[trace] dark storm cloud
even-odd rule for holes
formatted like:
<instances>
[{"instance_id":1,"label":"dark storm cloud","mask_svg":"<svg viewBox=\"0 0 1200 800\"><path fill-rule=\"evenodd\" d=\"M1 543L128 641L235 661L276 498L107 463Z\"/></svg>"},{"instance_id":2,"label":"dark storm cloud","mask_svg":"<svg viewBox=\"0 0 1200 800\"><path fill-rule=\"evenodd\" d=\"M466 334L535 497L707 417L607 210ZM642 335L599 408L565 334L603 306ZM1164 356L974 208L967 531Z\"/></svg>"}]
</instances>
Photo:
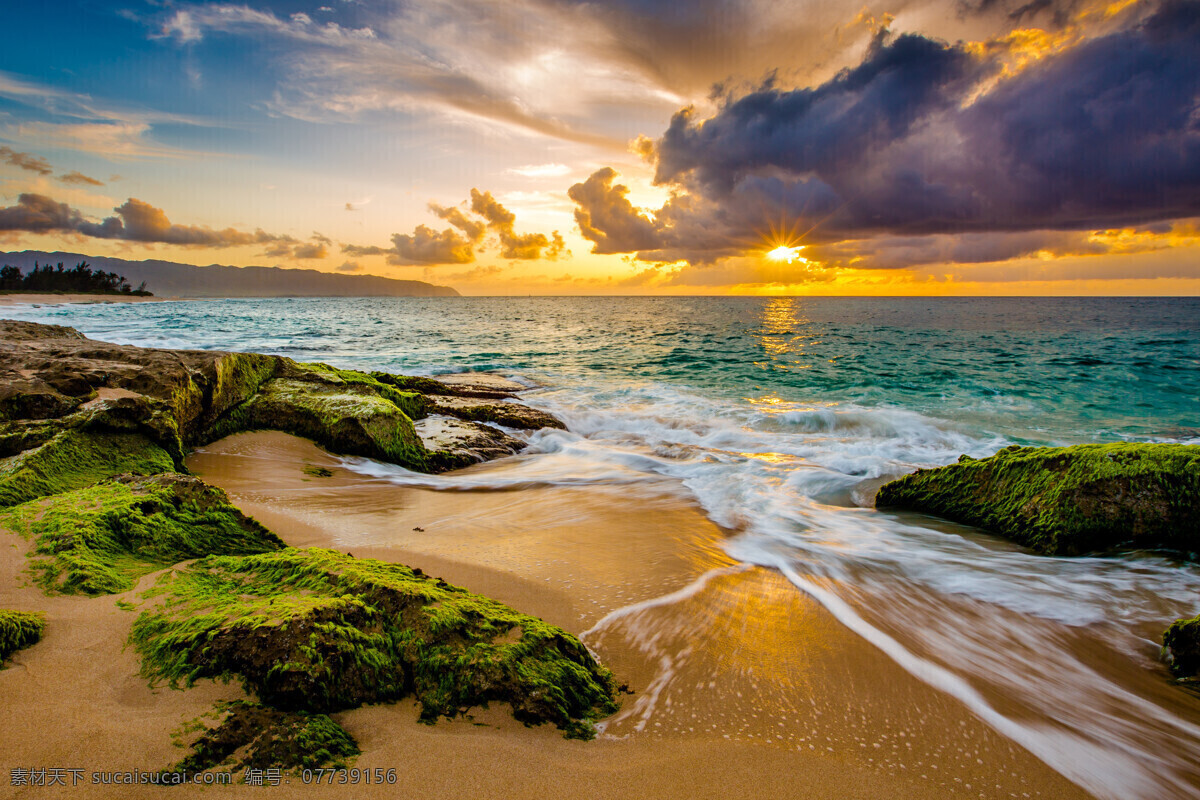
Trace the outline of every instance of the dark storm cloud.
<instances>
[{"instance_id":1,"label":"dark storm cloud","mask_svg":"<svg viewBox=\"0 0 1200 800\"><path fill-rule=\"evenodd\" d=\"M702 261L782 216L800 231L819 225L809 241L998 231L1071 230L1132 225L1200 215L1200 2L1167 2L1142 23L1047 56L1002 79L998 54L912 35L874 42L861 64L814 88L787 91L768 87L726 102L711 119L700 121L689 108L678 113L653 149L657 183L682 191L653 215L639 214L612 183L611 171L602 170L570 190L581 229L600 252L635 252L660 260L660 252ZM702 244L690 240L692 231L706 232Z\"/></svg>"},{"instance_id":2,"label":"dark storm cloud","mask_svg":"<svg viewBox=\"0 0 1200 800\"><path fill-rule=\"evenodd\" d=\"M261 230L250 233L232 229L216 230L201 226L185 226L171 223L163 210L132 197L114 210L116 215L97 222L90 221L78 210L44 195L22 192L16 205L0 209L0 231L51 232L71 232L95 238L195 246L222 247L251 244L296 243L292 237L272 235Z\"/></svg>"},{"instance_id":3,"label":"dark storm cloud","mask_svg":"<svg viewBox=\"0 0 1200 800\"><path fill-rule=\"evenodd\" d=\"M863 63L815 89L784 91L767 88L729 103L713 118L698 124L690 108L677 113L657 147L656 183L672 183L686 177L717 194L729 193L739 180L770 167L796 176L816 171L840 172L861 163L876 147L906 136L916 123L956 102L979 74L978 63L963 50L914 35L905 35L886 45L877 40Z\"/></svg>"},{"instance_id":4,"label":"dark storm cloud","mask_svg":"<svg viewBox=\"0 0 1200 800\"><path fill-rule=\"evenodd\" d=\"M584 182L573 185L568 191L568 195L579 207L573 214L585 238L594 243L593 252L603 254L623 253L657 249L661 244L662 230L655 222L640 214L627 198L628 187L613 183L618 173L607 167L597 171Z\"/></svg>"}]
</instances>

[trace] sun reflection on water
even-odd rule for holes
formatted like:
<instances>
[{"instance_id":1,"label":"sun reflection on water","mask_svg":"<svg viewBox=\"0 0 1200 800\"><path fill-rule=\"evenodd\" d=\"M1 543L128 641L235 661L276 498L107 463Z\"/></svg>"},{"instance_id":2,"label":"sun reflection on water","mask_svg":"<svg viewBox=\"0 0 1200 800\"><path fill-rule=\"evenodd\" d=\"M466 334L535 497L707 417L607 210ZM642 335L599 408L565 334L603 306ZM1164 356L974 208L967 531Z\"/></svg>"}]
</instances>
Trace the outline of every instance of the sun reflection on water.
<instances>
[{"instance_id":1,"label":"sun reflection on water","mask_svg":"<svg viewBox=\"0 0 1200 800\"><path fill-rule=\"evenodd\" d=\"M766 368L788 371L809 369L813 367L806 349L821 344L815 325L804 312L802 301L796 298L774 298L764 305L761 312L761 325L758 335L758 342L767 357L767 361L758 364Z\"/></svg>"}]
</instances>

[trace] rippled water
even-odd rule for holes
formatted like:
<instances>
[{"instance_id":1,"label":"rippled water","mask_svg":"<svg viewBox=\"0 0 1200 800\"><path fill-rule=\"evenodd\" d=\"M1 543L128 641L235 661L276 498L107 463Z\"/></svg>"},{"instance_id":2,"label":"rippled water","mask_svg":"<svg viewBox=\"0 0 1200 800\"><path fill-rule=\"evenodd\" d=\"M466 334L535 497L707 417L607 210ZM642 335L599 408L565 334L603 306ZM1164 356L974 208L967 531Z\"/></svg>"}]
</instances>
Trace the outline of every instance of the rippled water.
<instances>
[{"instance_id":1,"label":"rippled water","mask_svg":"<svg viewBox=\"0 0 1200 800\"><path fill-rule=\"evenodd\" d=\"M1200 442L1200 301L1189 299L769 299L681 298L446 299L258 300L5 309L8 316L72 325L97 338L142 345L264 351L348 366L424 374L491 368L545 385L526 399L566 419L570 431L541 431L530 437L535 460L512 480L580 484L669 480L691 493L713 520L731 532L726 551L743 563L772 567L910 673L959 699L984 720L1102 798L1193 796L1200 785L1200 738L1195 701L1170 684L1157 658L1157 637L1171 619L1200 612L1200 569L1166 554L1136 553L1069 559L1039 557L984 534L920 517L860 507L881 479L919 466L948 463L964 453L983 457L1010 443L1039 444L1124 440ZM354 468L400 482L442 489L470 488L486 476L423 476L358 459Z\"/></svg>"}]
</instances>

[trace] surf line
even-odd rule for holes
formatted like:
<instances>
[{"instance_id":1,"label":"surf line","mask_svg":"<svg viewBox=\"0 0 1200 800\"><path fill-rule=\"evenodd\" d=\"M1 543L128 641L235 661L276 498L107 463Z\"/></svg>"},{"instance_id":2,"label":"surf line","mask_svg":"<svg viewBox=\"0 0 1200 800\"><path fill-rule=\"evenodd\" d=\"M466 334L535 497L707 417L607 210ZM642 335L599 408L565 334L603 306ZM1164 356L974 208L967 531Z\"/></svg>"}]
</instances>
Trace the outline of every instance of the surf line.
<instances>
[{"instance_id":1,"label":"surf line","mask_svg":"<svg viewBox=\"0 0 1200 800\"><path fill-rule=\"evenodd\" d=\"M765 565L777 569L797 588L817 601L843 625L882 652L913 677L963 703L969 710L999 733L1026 749L1064 777L1099 797L1121 800L1134 797L1152 798L1161 796L1162 784L1144 773L1144 761L1100 748L1086 738L1059 728L1040 729L1022 725L996 711L986 699L964 679L947 669L912 653L893 637L869 624L840 597L798 574L785 560ZM1173 780L1178 788L1185 788Z\"/></svg>"}]
</instances>

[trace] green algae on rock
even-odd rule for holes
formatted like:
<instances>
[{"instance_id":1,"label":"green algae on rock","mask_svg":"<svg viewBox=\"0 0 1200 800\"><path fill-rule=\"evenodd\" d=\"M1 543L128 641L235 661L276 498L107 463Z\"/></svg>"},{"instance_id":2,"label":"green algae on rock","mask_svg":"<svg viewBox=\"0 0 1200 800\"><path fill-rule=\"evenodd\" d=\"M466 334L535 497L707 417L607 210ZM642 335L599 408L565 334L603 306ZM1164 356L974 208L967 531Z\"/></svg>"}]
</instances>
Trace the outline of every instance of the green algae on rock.
<instances>
[{"instance_id":1,"label":"green algae on rock","mask_svg":"<svg viewBox=\"0 0 1200 800\"><path fill-rule=\"evenodd\" d=\"M399 387L393 382L380 381L376 376L386 373L368 373L352 370L335 368L319 362L291 362L277 377L297 379L320 382L336 386L354 386L361 387L384 398L398 407L411 419L419 419L425 416L429 405L423 393Z\"/></svg>"},{"instance_id":2,"label":"green algae on rock","mask_svg":"<svg viewBox=\"0 0 1200 800\"><path fill-rule=\"evenodd\" d=\"M964 455L956 464L915 472L883 486L877 494L876 506L915 509L994 531L1047 555L1074 555L1124 545L1195 552L1200 550L1200 445L1120 443L1081 445L1058 448L1007 447L988 459L974 459Z\"/></svg>"},{"instance_id":3,"label":"green algae on rock","mask_svg":"<svg viewBox=\"0 0 1200 800\"><path fill-rule=\"evenodd\" d=\"M131 472L150 474L174 471L176 466L171 454L139 433L98 431L66 428L38 446L0 460L0 507L11 506L41 497L81 488L116 474Z\"/></svg>"},{"instance_id":4,"label":"green algae on rock","mask_svg":"<svg viewBox=\"0 0 1200 800\"><path fill-rule=\"evenodd\" d=\"M205 437L214 440L230 433L254 429L279 430L309 438L333 452L370 457L398 464L419 471L428 471L427 454L413 428L412 421L394 402L361 385L346 383L341 385L322 382L275 378L263 385L255 396L230 411L209 430Z\"/></svg>"},{"instance_id":5,"label":"green algae on rock","mask_svg":"<svg viewBox=\"0 0 1200 800\"><path fill-rule=\"evenodd\" d=\"M422 705L422 719L431 722L492 701L510 702L515 717L529 724L552 722L571 736L590 737L592 720L616 711L614 680L575 637L550 624L402 565L352 557L326 549L291 549L247 557L210 557L165 574L147 596L159 598L157 607L144 611L134 623L130 639L141 655L144 675L177 684L203 678L239 678L263 702L284 710L331 711L414 696Z\"/></svg>"},{"instance_id":6,"label":"green algae on rock","mask_svg":"<svg viewBox=\"0 0 1200 800\"><path fill-rule=\"evenodd\" d=\"M189 773L217 769L234 772L249 768L297 770L343 767L360 752L356 742L344 729L325 714L318 713L282 711L246 701L234 701L218 704L219 720L213 728L196 721L191 727L192 732L199 730L200 734L190 745L191 753L167 771L173 773Z\"/></svg>"},{"instance_id":7,"label":"green algae on rock","mask_svg":"<svg viewBox=\"0 0 1200 800\"><path fill-rule=\"evenodd\" d=\"M0 663L4 662L14 653L39 641L45 629L45 618L43 614L34 612L26 612L0 609Z\"/></svg>"},{"instance_id":8,"label":"green algae on rock","mask_svg":"<svg viewBox=\"0 0 1200 800\"><path fill-rule=\"evenodd\" d=\"M46 592L95 595L128 591L139 576L183 560L215 554L253 554L279 549L285 545L278 537L230 504L224 492L189 476L167 473L149 476L121 475L83 488L24 503L0 513L0 523L33 541L31 569Z\"/></svg>"},{"instance_id":9,"label":"green algae on rock","mask_svg":"<svg viewBox=\"0 0 1200 800\"><path fill-rule=\"evenodd\" d=\"M1178 678L1193 678L1200 677L1200 616L1189 619L1178 619L1163 634L1164 655L1171 670Z\"/></svg>"}]
</instances>

